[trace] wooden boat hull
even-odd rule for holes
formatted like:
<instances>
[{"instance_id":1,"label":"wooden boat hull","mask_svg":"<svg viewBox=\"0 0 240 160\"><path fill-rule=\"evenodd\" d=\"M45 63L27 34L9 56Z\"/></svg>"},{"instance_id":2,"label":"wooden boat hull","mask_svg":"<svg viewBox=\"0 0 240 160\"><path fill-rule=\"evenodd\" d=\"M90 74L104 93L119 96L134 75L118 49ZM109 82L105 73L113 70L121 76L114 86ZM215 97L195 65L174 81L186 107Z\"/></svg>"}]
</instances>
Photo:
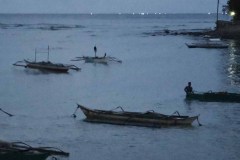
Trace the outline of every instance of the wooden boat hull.
<instances>
[{"instance_id":1,"label":"wooden boat hull","mask_svg":"<svg viewBox=\"0 0 240 160\"><path fill-rule=\"evenodd\" d=\"M33 147L22 142L11 142L1 141L0 139L0 160L44 160L53 155L66 156L66 157L69 156L69 153L63 151L57 148L47 147Z\"/></svg>"},{"instance_id":2,"label":"wooden boat hull","mask_svg":"<svg viewBox=\"0 0 240 160\"><path fill-rule=\"evenodd\" d=\"M86 62L84 63L97 63L108 64L110 62L115 62L122 63L122 60L120 60L114 57L108 56L104 56L100 57L96 56L92 57L93 56L84 56L80 57L77 57L71 61L82 61L82 60Z\"/></svg>"},{"instance_id":3,"label":"wooden boat hull","mask_svg":"<svg viewBox=\"0 0 240 160\"><path fill-rule=\"evenodd\" d=\"M197 118L198 120L198 116L191 117L187 116L170 116L152 112L141 113L137 112L117 112L111 111L93 110L80 105L79 106L85 115L86 117L86 121L90 122L107 123L111 124L128 125L140 126L151 127L158 127L176 125L191 125Z\"/></svg>"},{"instance_id":4,"label":"wooden boat hull","mask_svg":"<svg viewBox=\"0 0 240 160\"><path fill-rule=\"evenodd\" d=\"M223 48L221 49L226 48L228 48L228 45L224 44L219 44L215 43L217 44L205 43L189 43L191 44L186 43L186 44L188 47L189 48L221 48L219 49Z\"/></svg>"},{"instance_id":5,"label":"wooden boat hull","mask_svg":"<svg viewBox=\"0 0 240 160\"><path fill-rule=\"evenodd\" d=\"M0 159L3 160L46 160L49 156L49 154L44 153L40 153L26 152L22 151L22 152L17 151L13 152L15 151L11 152L0 152Z\"/></svg>"},{"instance_id":6,"label":"wooden boat hull","mask_svg":"<svg viewBox=\"0 0 240 160\"><path fill-rule=\"evenodd\" d=\"M26 61L26 65L27 63L26 67L29 68L37 69L42 70L47 70L57 72L61 72L65 73L68 72L69 68L69 67L59 64L54 64L46 62L30 62Z\"/></svg>"},{"instance_id":7,"label":"wooden boat hull","mask_svg":"<svg viewBox=\"0 0 240 160\"><path fill-rule=\"evenodd\" d=\"M85 57L84 61L85 59L85 63L100 63L107 64L108 63L108 59L104 57Z\"/></svg>"},{"instance_id":8,"label":"wooden boat hull","mask_svg":"<svg viewBox=\"0 0 240 160\"><path fill-rule=\"evenodd\" d=\"M205 92L207 93L197 94L187 94L186 97L187 100L196 100L210 102L229 102L240 103L240 94L224 92Z\"/></svg>"}]
</instances>

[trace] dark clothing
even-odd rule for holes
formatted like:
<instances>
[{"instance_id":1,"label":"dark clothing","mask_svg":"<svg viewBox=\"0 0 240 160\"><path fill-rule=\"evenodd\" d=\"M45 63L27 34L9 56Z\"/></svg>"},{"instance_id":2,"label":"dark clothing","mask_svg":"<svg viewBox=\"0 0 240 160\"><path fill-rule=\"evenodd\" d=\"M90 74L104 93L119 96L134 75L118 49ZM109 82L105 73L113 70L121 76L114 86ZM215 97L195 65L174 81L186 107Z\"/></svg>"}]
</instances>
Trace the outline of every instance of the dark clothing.
<instances>
[{"instance_id":1,"label":"dark clothing","mask_svg":"<svg viewBox=\"0 0 240 160\"><path fill-rule=\"evenodd\" d=\"M94 46L95 58L96 56L97 48L98 47Z\"/></svg>"},{"instance_id":2,"label":"dark clothing","mask_svg":"<svg viewBox=\"0 0 240 160\"><path fill-rule=\"evenodd\" d=\"M193 90L191 86L189 85L185 87L184 90L186 93L193 93Z\"/></svg>"},{"instance_id":3,"label":"dark clothing","mask_svg":"<svg viewBox=\"0 0 240 160\"><path fill-rule=\"evenodd\" d=\"M97 47L95 45L94 47L94 51L96 54L97 51Z\"/></svg>"}]
</instances>

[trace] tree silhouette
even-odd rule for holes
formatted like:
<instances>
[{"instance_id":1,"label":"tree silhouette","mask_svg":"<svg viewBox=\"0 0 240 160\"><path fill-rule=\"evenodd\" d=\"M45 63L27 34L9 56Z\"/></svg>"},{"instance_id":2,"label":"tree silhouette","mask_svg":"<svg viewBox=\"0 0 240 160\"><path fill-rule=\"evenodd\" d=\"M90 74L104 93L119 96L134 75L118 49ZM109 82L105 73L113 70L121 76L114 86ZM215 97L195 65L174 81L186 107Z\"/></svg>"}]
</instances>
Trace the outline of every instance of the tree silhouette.
<instances>
[{"instance_id":1,"label":"tree silhouette","mask_svg":"<svg viewBox=\"0 0 240 160\"><path fill-rule=\"evenodd\" d=\"M233 19L235 21L239 21L240 19L240 0L228 0L228 5L230 13L231 12L235 12L235 16L234 14Z\"/></svg>"}]
</instances>

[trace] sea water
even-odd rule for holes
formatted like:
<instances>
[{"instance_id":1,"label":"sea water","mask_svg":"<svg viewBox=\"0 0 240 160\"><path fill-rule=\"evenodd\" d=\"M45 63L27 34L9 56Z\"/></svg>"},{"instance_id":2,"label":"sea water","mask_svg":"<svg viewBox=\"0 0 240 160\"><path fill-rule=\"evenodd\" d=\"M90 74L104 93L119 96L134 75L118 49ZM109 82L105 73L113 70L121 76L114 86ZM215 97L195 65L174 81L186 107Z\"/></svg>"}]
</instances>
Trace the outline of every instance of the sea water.
<instances>
[{"instance_id":1,"label":"sea water","mask_svg":"<svg viewBox=\"0 0 240 160\"><path fill-rule=\"evenodd\" d=\"M190 80L195 91L219 91L240 92L240 48L239 41L233 40L226 40L231 46L227 49L189 49L184 43L198 42L203 37L176 35L153 35L158 32L166 30L191 30L214 29L215 25L216 15L200 14L148 14L143 15L135 14L66 14L57 15L41 14L0 14L0 107L15 116L9 117L1 112L0 117L0 139L8 141L22 141L33 146L46 146L57 147L70 153L69 160L85 159L90 160L136 160L156 160L163 159L180 160L193 159L197 160L208 159L216 159L220 160L231 159L236 160L240 158L240 117L240 105L235 103L212 103L196 102L186 103L183 89ZM82 120L86 117L78 109L75 120L72 116L78 103L96 109L110 110L120 106L127 111L136 111L143 112L151 110L165 114L171 114L177 110L183 115L195 116L200 114L199 120L204 126L199 126L195 121L191 127L165 127L156 129L142 127L87 123ZM17 61L25 59L35 60L35 48L45 49L49 46L50 50L49 60L53 62L73 64L83 69L79 72L72 70L67 74L59 74L40 71L11 65ZM83 56L94 56L93 46L97 46L97 55L101 57L105 54L121 59L123 63L116 63L112 62L107 65L86 63L79 61L70 61L76 57ZM38 61L47 60L47 54L43 53L36 56ZM221 19L229 20L229 17L222 15Z\"/></svg>"}]
</instances>

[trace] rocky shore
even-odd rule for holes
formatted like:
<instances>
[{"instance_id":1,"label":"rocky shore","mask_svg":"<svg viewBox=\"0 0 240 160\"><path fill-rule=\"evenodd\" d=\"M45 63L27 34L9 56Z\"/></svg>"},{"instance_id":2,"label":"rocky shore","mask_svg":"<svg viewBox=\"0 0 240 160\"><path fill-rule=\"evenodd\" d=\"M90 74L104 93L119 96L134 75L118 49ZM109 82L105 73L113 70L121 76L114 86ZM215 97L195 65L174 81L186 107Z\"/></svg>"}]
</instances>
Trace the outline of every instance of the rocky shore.
<instances>
[{"instance_id":1,"label":"rocky shore","mask_svg":"<svg viewBox=\"0 0 240 160\"><path fill-rule=\"evenodd\" d=\"M187 30L189 29L174 30L170 30L166 29L157 31L143 33L144 35L153 36L165 36L170 35L174 36L181 35L198 36L202 36L217 37L225 39L233 39L240 40L240 22L234 22L222 21L218 21L217 26L214 30L208 29L195 29Z\"/></svg>"},{"instance_id":2,"label":"rocky shore","mask_svg":"<svg viewBox=\"0 0 240 160\"><path fill-rule=\"evenodd\" d=\"M212 30L206 29L200 29L190 30L186 29L176 30L171 30L166 29L157 31L149 32L145 32L142 34L149 36L166 36L170 35L174 36L181 35L185 35L198 36L202 36L207 34L205 33L209 33L213 31Z\"/></svg>"}]
</instances>

